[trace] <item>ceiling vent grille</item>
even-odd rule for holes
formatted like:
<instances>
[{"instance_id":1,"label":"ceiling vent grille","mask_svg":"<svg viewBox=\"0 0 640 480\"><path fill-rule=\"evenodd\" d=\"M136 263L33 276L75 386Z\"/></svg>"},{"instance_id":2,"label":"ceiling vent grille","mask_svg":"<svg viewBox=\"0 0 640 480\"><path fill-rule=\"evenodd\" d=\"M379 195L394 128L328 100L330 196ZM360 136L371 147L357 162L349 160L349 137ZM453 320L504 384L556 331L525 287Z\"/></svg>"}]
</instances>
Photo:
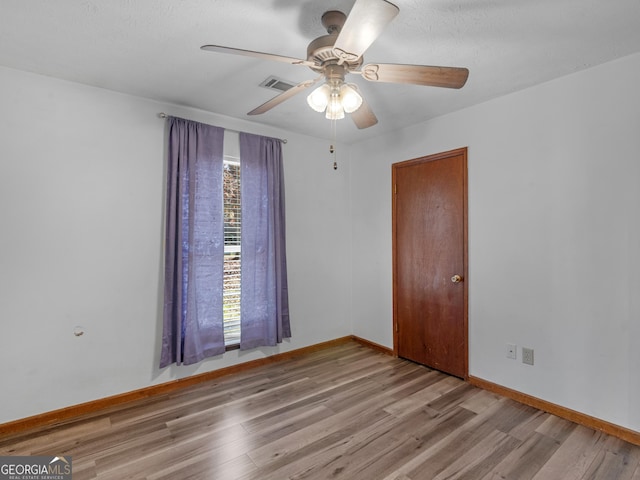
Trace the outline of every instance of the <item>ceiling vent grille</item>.
<instances>
[{"instance_id":1,"label":"ceiling vent grille","mask_svg":"<svg viewBox=\"0 0 640 480\"><path fill-rule=\"evenodd\" d=\"M274 76L270 76L259 85L265 88L276 90L283 92L288 90L295 85L291 82L287 81Z\"/></svg>"}]
</instances>

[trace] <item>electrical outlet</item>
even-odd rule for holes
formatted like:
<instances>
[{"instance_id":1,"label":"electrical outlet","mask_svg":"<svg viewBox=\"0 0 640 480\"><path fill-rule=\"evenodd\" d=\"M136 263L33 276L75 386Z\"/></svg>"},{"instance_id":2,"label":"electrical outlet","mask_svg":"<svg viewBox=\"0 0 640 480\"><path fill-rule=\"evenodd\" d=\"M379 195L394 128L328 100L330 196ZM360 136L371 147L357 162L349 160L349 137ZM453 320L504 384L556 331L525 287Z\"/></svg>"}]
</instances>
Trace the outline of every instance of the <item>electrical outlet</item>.
<instances>
[{"instance_id":1,"label":"electrical outlet","mask_svg":"<svg viewBox=\"0 0 640 480\"><path fill-rule=\"evenodd\" d=\"M514 344L507 344L507 352L506 357L510 359L516 359L517 357L517 346Z\"/></svg>"},{"instance_id":2,"label":"electrical outlet","mask_svg":"<svg viewBox=\"0 0 640 480\"><path fill-rule=\"evenodd\" d=\"M523 347L522 350L522 363L530 365L534 365L534 350L530 348L527 348Z\"/></svg>"}]
</instances>

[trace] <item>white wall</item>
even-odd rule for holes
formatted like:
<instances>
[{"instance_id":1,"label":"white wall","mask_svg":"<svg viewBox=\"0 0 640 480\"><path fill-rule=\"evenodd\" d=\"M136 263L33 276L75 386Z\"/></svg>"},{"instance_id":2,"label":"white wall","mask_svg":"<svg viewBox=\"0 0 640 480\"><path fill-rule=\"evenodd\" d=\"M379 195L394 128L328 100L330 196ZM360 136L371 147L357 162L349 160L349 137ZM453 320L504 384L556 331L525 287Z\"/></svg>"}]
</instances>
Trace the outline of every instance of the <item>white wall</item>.
<instances>
[{"instance_id":1,"label":"white wall","mask_svg":"<svg viewBox=\"0 0 640 480\"><path fill-rule=\"evenodd\" d=\"M469 302L470 374L566 407L639 431L640 353L637 342L640 337L640 95L640 53L354 146L352 164L353 262L354 334L392 347L391 164L460 147L469 147ZM507 342L535 349L535 366L520 363L506 358Z\"/></svg>"},{"instance_id":2,"label":"white wall","mask_svg":"<svg viewBox=\"0 0 640 480\"><path fill-rule=\"evenodd\" d=\"M0 67L0 231L0 383L2 387L0 423L128 391L276 353L299 348L350 334L350 243L343 238L349 230L348 161L342 161L339 170L334 172L325 141L265 128L259 125ZM162 256L165 154L164 149L165 122L156 117L160 111L234 129L289 139L284 148L286 184L290 303L293 338L280 346L242 353L234 351L195 366L158 369L162 306ZM73 336L75 325L86 329L82 337Z\"/></svg>"}]
</instances>

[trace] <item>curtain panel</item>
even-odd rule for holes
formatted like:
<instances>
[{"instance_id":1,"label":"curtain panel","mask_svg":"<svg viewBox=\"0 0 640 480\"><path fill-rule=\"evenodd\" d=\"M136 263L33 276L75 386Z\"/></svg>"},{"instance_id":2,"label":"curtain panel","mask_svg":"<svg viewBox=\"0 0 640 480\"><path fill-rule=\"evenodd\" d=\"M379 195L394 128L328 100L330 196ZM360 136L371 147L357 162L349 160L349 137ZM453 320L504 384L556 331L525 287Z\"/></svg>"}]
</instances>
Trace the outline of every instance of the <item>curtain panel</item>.
<instances>
[{"instance_id":1,"label":"curtain panel","mask_svg":"<svg viewBox=\"0 0 640 480\"><path fill-rule=\"evenodd\" d=\"M240 349L244 350L262 346L273 346L291 336L289 313L285 232L284 180L281 142L276 139L240 132L240 148L242 228L241 247L241 332Z\"/></svg>"},{"instance_id":2,"label":"curtain panel","mask_svg":"<svg viewBox=\"0 0 640 480\"><path fill-rule=\"evenodd\" d=\"M168 117L168 167L166 193L165 273L164 294L163 330L160 367L174 363L186 365L196 363L207 357L219 355L225 351L223 324L223 294L224 229L223 208L223 151L224 129L174 117Z\"/></svg>"}]
</instances>

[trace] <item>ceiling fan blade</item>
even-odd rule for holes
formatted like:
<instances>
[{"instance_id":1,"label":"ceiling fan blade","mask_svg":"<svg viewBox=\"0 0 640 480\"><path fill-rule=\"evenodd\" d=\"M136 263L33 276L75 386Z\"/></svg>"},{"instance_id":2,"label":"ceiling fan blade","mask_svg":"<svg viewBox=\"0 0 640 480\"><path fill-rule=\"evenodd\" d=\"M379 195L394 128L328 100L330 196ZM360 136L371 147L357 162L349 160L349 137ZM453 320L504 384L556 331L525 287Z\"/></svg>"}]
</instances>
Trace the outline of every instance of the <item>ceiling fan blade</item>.
<instances>
[{"instance_id":1,"label":"ceiling fan blade","mask_svg":"<svg viewBox=\"0 0 640 480\"><path fill-rule=\"evenodd\" d=\"M316 65L314 63L309 61L290 57L272 54L254 51L221 46L213 45L205 45L200 47L202 50L228 54L240 55L249 57L282 62L295 65L314 66Z\"/></svg>"},{"instance_id":2,"label":"ceiling fan blade","mask_svg":"<svg viewBox=\"0 0 640 480\"><path fill-rule=\"evenodd\" d=\"M392 21L399 12L398 7L385 0L356 0L335 42L333 50L337 57L344 61L353 62L360 58L367 49L376 39L387 25Z\"/></svg>"},{"instance_id":3,"label":"ceiling fan blade","mask_svg":"<svg viewBox=\"0 0 640 480\"><path fill-rule=\"evenodd\" d=\"M447 67L397 64L368 64L362 67L361 75L367 80L375 82L402 83L459 89L466 83L469 73L468 69L456 67Z\"/></svg>"},{"instance_id":4,"label":"ceiling fan blade","mask_svg":"<svg viewBox=\"0 0 640 480\"><path fill-rule=\"evenodd\" d=\"M324 77L321 76L313 80L306 80L276 96L249 112L248 115L256 115L264 113L297 94L314 85Z\"/></svg>"},{"instance_id":5,"label":"ceiling fan blade","mask_svg":"<svg viewBox=\"0 0 640 480\"><path fill-rule=\"evenodd\" d=\"M378 119L377 118L365 100L363 99L362 105L355 111L350 114L353 121L358 129L362 129L370 127L378 123Z\"/></svg>"}]
</instances>

